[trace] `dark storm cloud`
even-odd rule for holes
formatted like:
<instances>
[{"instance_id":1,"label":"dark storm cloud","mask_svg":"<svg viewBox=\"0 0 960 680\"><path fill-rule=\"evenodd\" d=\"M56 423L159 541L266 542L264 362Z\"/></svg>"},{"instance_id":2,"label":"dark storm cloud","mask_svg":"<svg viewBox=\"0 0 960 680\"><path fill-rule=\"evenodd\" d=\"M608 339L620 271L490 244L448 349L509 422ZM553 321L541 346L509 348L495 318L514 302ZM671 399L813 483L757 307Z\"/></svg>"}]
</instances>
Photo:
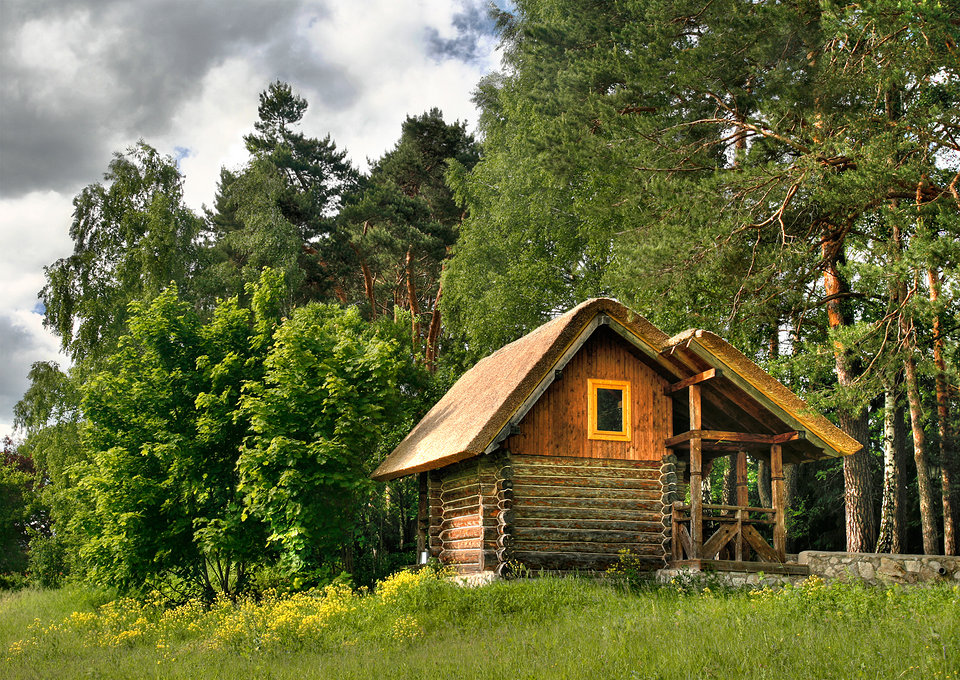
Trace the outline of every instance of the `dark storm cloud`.
<instances>
[{"instance_id":1,"label":"dark storm cloud","mask_svg":"<svg viewBox=\"0 0 960 680\"><path fill-rule=\"evenodd\" d=\"M6 416L12 412L15 404L23 395L28 385L27 376L31 361L37 359L36 339L28 330L17 324L15 320L4 314L0 314L0 416Z\"/></svg>"},{"instance_id":2,"label":"dark storm cloud","mask_svg":"<svg viewBox=\"0 0 960 680\"><path fill-rule=\"evenodd\" d=\"M435 28L427 28L428 53L435 58L453 58L467 62L474 61L487 53L481 49L481 40L496 35L495 21L490 15L487 1L461 0L461 10L456 13L452 22L457 31L457 37L445 40Z\"/></svg>"},{"instance_id":3,"label":"dark storm cloud","mask_svg":"<svg viewBox=\"0 0 960 680\"><path fill-rule=\"evenodd\" d=\"M323 4L316 2L233 1L121 0L2 0L0 24L0 197L17 197L35 189L65 190L100 178L112 151L110 137L134 138L163 134L179 105L199 92L204 75L233 55L257 60L265 73L310 83L335 104L355 97L350 84L336 68L317 59L300 29L327 15ZM79 83L56 83L57 71L25 57L24 36L41 36L50 29L67 38L53 46L74 52Z\"/></svg>"}]
</instances>

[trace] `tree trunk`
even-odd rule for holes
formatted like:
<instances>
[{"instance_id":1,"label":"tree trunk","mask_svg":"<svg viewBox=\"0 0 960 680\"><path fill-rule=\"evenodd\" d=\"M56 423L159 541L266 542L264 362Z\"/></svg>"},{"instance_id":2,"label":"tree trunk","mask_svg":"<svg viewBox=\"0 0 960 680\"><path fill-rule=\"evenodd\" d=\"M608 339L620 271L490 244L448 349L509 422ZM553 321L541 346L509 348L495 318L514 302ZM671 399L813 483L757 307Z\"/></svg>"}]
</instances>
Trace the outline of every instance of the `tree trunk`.
<instances>
[{"instance_id":1,"label":"tree trunk","mask_svg":"<svg viewBox=\"0 0 960 680\"><path fill-rule=\"evenodd\" d=\"M757 485L759 501L761 507L769 508L772 507L771 476L770 461L763 458L759 458L757 468Z\"/></svg>"},{"instance_id":2,"label":"tree trunk","mask_svg":"<svg viewBox=\"0 0 960 680\"><path fill-rule=\"evenodd\" d=\"M797 494L799 482L799 473L798 464L784 464L785 507L788 518L792 517L790 512L794 506ZM787 530L787 548L788 552L796 552L795 540L793 534L790 530L789 524Z\"/></svg>"},{"instance_id":3,"label":"tree trunk","mask_svg":"<svg viewBox=\"0 0 960 680\"><path fill-rule=\"evenodd\" d=\"M425 353L425 360L426 368L431 372L436 370L437 346L441 328L441 315L440 304L442 296L442 280L438 287L436 299L435 299L428 330Z\"/></svg>"},{"instance_id":4,"label":"tree trunk","mask_svg":"<svg viewBox=\"0 0 960 680\"><path fill-rule=\"evenodd\" d=\"M957 555L956 523L958 519L957 514L957 495L955 487L957 471L954 448L955 442L951 425L946 365L943 355L944 343L939 313L935 312L932 325L933 357L937 372L935 379L935 385L938 420L939 452L940 456L944 535L944 555ZM927 272L929 288L929 299L936 306L940 292L939 272L931 267Z\"/></svg>"},{"instance_id":5,"label":"tree trunk","mask_svg":"<svg viewBox=\"0 0 960 680\"><path fill-rule=\"evenodd\" d=\"M702 484L702 497L706 503L712 503L716 502L713 498L711 474L713 461L709 461L702 464L703 477Z\"/></svg>"},{"instance_id":6,"label":"tree trunk","mask_svg":"<svg viewBox=\"0 0 960 680\"><path fill-rule=\"evenodd\" d=\"M869 552L875 547L876 529L872 500L873 494L873 485L869 467L869 432L866 412L852 413L846 409L838 409L838 418L841 429L865 446L860 451L843 459L846 542L846 550L852 552ZM844 296L849 290L837 267L838 260L842 259L842 244L828 234L822 245L823 252L825 292L829 300L826 306L830 330L835 330L848 324L849 320L844 308ZM858 367L850 365L845 348L839 341L834 341L834 351L837 380L840 387L852 387L857 376Z\"/></svg>"},{"instance_id":7,"label":"tree trunk","mask_svg":"<svg viewBox=\"0 0 960 680\"><path fill-rule=\"evenodd\" d=\"M883 447L884 464L883 487L883 496L881 510L880 528L875 553L893 553L898 520L901 515L900 509L902 484L900 479L901 469L898 464L896 433L897 399L893 386L888 384L884 390Z\"/></svg>"},{"instance_id":8,"label":"tree trunk","mask_svg":"<svg viewBox=\"0 0 960 680\"><path fill-rule=\"evenodd\" d=\"M918 477L918 486L923 542L924 554L937 554L939 547L937 533L934 494L926 445L922 407L916 364L917 345L913 321L904 308L909 295L905 281L897 281L898 300L900 304L899 320L900 336L904 354L903 360L907 400L910 415L915 463ZM895 259L899 260L902 249L902 240L899 226L892 224L892 239Z\"/></svg>"},{"instance_id":9,"label":"tree trunk","mask_svg":"<svg viewBox=\"0 0 960 680\"><path fill-rule=\"evenodd\" d=\"M896 459L896 468L902 472L898 475L898 495L901 501L897 509L895 528L891 552L895 554L904 554L909 552L907 537L908 513L908 505L906 501L908 489L907 475L903 473L907 468L910 457L909 444L906 425L906 411L902 401L898 399L894 425L894 444Z\"/></svg>"},{"instance_id":10,"label":"tree trunk","mask_svg":"<svg viewBox=\"0 0 960 680\"><path fill-rule=\"evenodd\" d=\"M365 295L371 307L371 320L375 320L378 314L373 277L366 261L357 246L350 244L360 264L364 283Z\"/></svg>"},{"instance_id":11,"label":"tree trunk","mask_svg":"<svg viewBox=\"0 0 960 680\"><path fill-rule=\"evenodd\" d=\"M916 363L912 353L914 349L911 342L905 341L907 356L904 360L908 404L910 415L915 464L917 469L919 497L924 554L938 554L938 541L935 512L935 504L933 488L927 455L921 400L916 371Z\"/></svg>"},{"instance_id":12,"label":"tree trunk","mask_svg":"<svg viewBox=\"0 0 960 680\"><path fill-rule=\"evenodd\" d=\"M736 505L736 458L737 454L730 454L726 457L727 467L724 475L723 486L723 499L722 503L728 505Z\"/></svg>"},{"instance_id":13,"label":"tree trunk","mask_svg":"<svg viewBox=\"0 0 960 680\"><path fill-rule=\"evenodd\" d=\"M405 259L405 265L407 292L407 300L412 316L412 335L413 347L416 348L419 343L420 335L420 309L416 293L416 285L414 277L413 254L411 248L408 248Z\"/></svg>"}]
</instances>

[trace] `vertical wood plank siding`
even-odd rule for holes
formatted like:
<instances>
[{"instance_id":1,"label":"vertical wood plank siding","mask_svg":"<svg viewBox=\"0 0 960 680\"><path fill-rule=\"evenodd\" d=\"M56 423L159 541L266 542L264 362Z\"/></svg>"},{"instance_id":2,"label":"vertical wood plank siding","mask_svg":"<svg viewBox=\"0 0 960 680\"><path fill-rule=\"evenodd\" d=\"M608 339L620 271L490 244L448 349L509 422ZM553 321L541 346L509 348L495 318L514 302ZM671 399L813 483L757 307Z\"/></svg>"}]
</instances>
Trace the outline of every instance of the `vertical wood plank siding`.
<instances>
[{"instance_id":1,"label":"vertical wood plank siding","mask_svg":"<svg viewBox=\"0 0 960 680\"><path fill-rule=\"evenodd\" d=\"M664 440L672 435L672 401L663 392L667 382L634 355L628 344L607 328L600 327L563 369L562 376L551 385L520 423L519 432L507 439L505 448L514 453L526 455L568 456L602 459L638 460L659 461L668 453L664 446ZM628 380L631 384L631 425L633 436L630 442L592 440L587 438L587 381L587 379Z\"/></svg>"},{"instance_id":2,"label":"vertical wood plank siding","mask_svg":"<svg viewBox=\"0 0 960 680\"><path fill-rule=\"evenodd\" d=\"M621 550L630 550L656 568L663 565L665 554L665 533L660 461L632 461L511 454L513 494L512 558L532 569L563 570L604 570L617 561Z\"/></svg>"}]
</instances>

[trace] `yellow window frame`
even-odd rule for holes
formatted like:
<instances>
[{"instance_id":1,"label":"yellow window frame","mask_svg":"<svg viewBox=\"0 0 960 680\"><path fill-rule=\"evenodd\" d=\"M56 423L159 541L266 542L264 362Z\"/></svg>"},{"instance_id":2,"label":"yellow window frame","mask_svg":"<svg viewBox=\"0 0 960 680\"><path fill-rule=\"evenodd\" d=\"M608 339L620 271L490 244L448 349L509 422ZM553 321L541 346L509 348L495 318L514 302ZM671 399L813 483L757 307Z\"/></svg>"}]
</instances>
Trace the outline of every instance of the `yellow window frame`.
<instances>
[{"instance_id":1,"label":"yellow window frame","mask_svg":"<svg viewBox=\"0 0 960 680\"><path fill-rule=\"evenodd\" d=\"M631 441L632 437L631 429L631 401L630 382L621 380L588 379L588 439L611 441ZM598 404L598 389L614 389L622 391L622 426L620 431L599 430L597 426Z\"/></svg>"}]
</instances>

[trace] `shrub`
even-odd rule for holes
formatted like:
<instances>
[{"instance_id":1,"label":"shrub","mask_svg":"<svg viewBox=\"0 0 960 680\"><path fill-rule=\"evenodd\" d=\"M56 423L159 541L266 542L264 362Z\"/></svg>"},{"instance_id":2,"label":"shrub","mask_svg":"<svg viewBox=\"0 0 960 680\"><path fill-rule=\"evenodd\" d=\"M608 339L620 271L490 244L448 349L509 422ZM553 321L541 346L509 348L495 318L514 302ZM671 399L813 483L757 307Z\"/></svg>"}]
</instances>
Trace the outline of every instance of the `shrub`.
<instances>
[{"instance_id":1,"label":"shrub","mask_svg":"<svg viewBox=\"0 0 960 680\"><path fill-rule=\"evenodd\" d=\"M31 539L28 569L33 583L41 588L55 588L61 586L67 571L66 549L61 538L56 535L48 536L37 534Z\"/></svg>"}]
</instances>

